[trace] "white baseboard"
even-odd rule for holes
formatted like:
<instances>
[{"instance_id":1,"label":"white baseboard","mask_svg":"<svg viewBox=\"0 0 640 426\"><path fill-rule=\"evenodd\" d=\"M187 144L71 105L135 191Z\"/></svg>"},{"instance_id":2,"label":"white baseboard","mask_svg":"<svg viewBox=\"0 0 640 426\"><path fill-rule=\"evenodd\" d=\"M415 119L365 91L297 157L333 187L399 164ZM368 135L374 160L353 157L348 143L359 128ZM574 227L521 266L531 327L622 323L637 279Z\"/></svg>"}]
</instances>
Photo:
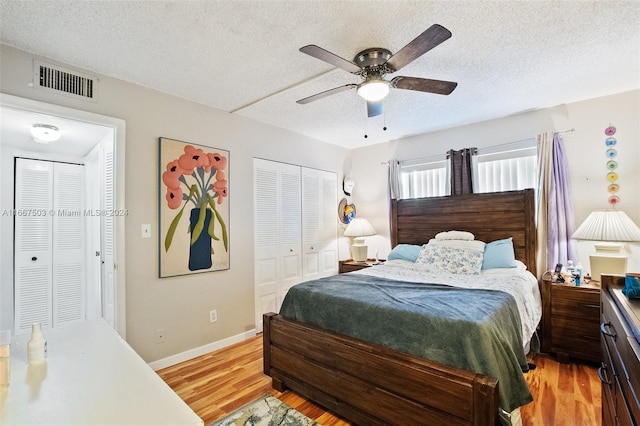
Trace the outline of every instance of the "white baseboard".
<instances>
[{"instance_id":1,"label":"white baseboard","mask_svg":"<svg viewBox=\"0 0 640 426\"><path fill-rule=\"evenodd\" d=\"M195 348L155 361L148 363L149 366L155 371L172 366L208 353L248 339L255 336L257 333L256 328L243 333L218 341L214 342Z\"/></svg>"}]
</instances>

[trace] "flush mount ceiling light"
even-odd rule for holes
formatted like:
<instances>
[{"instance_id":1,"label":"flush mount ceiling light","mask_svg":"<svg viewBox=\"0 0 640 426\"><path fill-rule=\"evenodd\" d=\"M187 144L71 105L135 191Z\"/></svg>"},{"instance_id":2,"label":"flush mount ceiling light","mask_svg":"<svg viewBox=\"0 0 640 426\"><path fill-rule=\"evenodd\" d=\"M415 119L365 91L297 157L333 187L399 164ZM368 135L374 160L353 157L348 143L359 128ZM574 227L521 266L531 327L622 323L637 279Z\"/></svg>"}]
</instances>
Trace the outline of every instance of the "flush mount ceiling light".
<instances>
[{"instance_id":1,"label":"flush mount ceiling light","mask_svg":"<svg viewBox=\"0 0 640 426\"><path fill-rule=\"evenodd\" d=\"M372 77L358 86L357 91L358 95L367 101L371 102L375 102L379 101L383 99L389 94L390 88L390 83L380 77Z\"/></svg>"},{"instance_id":2,"label":"flush mount ceiling light","mask_svg":"<svg viewBox=\"0 0 640 426\"><path fill-rule=\"evenodd\" d=\"M31 134L35 142L46 143L53 142L59 140L61 136L61 132L56 126L44 124L34 124L31 128Z\"/></svg>"}]
</instances>

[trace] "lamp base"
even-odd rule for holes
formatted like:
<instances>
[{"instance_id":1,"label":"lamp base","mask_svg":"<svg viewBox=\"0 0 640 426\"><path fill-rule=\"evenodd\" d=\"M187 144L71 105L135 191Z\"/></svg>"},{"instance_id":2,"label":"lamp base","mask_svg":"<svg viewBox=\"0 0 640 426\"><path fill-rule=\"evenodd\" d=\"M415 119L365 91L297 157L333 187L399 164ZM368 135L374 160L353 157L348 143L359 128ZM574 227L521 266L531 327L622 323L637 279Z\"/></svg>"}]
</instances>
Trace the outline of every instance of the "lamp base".
<instances>
[{"instance_id":1,"label":"lamp base","mask_svg":"<svg viewBox=\"0 0 640 426\"><path fill-rule=\"evenodd\" d=\"M608 253L615 254L621 253L624 244L609 242L599 242L594 245L597 254L606 254Z\"/></svg>"},{"instance_id":2,"label":"lamp base","mask_svg":"<svg viewBox=\"0 0 640 426\"><path fill-rule=\"evenodd\" d=\"M368 250L368 246L364 245L359 245L355 244L351 246L352 258L355 262L366 262L367 258Z\"/></svg>"},{"instance_id":3,"label":"lamp base","mask_svg":"<svg viewBox=\"0 0 640 426\"><path fill-rule=\"evenodd\" d=\"M623 255L611 255L595 254L589 256L590 260L591 275L592 279L601 282L601 274L619 274L623 275L626 273L627 263L627 256Z\"/></svg>"}]
</instances>

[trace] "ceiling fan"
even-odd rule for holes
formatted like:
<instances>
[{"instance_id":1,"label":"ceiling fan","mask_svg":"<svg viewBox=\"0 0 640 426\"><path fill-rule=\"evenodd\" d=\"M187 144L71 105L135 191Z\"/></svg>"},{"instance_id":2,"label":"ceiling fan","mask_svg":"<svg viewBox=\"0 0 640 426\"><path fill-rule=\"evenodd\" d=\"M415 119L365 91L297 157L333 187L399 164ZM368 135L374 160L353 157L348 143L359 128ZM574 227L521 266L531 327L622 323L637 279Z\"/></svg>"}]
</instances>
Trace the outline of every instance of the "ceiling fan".
<instances>
[{"instance_id":1,"label":"ceiling fan","mask_svg":"<svg viewBox=\"0 0 640 426\"><path fill-rule=\"evenodd\" d=\"M357 94L367 101L368 118L382 114L382 101L388 94L391 88L401 89L448 95L456 88L457 82L452 82L414 77L398 76L389 81L384 79L384 75L396 72L422 55L448 39L452 36L451 32L442 26L434 24L393 55L389 50L382 48L369 48L358 53L351 62L316 45L308 45L298 49L302 52L352 73L362 77L363 82L359 84L349 84L341 86L298 100L297 104L305 104L346 90L357 89Z\"/></svg>"}]
</instances>

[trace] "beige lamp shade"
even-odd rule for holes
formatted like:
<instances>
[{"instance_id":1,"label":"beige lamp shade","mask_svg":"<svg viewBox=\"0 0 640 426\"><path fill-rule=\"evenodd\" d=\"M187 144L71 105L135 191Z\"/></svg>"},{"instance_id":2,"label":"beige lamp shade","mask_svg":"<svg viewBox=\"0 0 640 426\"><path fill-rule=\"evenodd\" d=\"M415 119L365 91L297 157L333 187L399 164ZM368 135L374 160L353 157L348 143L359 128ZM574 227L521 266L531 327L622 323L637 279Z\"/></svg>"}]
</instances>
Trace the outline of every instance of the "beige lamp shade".
<instances>
[{"instance_id":1,"label":"beige lamp shade","mask_svg":"<svg viewBox=\"0 0 640 426\"><path fill-rule=\"evenodd\" d=\"M364 242L364 237L369 236L376 235L376 232L367 219L355 217L349 224L343 235L347 237L352 237L353 241L351 249L352 259L357 262L364 262L367 260L368 248Z\"/></svg>"},{"instance_id":2,"label":"beige lamp shade","mask_svg":"<svg viewBox=\"0 0 640 426\"><path fill-rule=\"evenodd\" d=\"M349 224L347 228L344 233L344 236L349 237L362 237L376 235L376 232L367 219L363 218L359 218L355 217Z\"/></svg>"},{"instance_id":3,"label":"beige lamp shade","mask_svg":"<svg viewBox=\"0 0 640 426\"><path fill-rule=\"evenodd\" d=\"M601 211L593 211L573 234L571 238L583 240L621 242L640 241L640 229L623 211L611 210L605 210Z\"/></svg>"},{"instance_id":4,"label":"beige lamp shade","mask_svg":"<svg viewBox=\"0 0 640 426\"><path fill-rule=\"evenodd\" d=\"M621 254L622 242L640 241L640 229L624 212L615 210L593 211L574 233L571 238L582 240L600 241L601 243L595 244L596 254L589 255L590 261L591 275L594 280L601 281L601 274L625 274L627 265L627 255Z\"/></svg>"}]
</instances>

